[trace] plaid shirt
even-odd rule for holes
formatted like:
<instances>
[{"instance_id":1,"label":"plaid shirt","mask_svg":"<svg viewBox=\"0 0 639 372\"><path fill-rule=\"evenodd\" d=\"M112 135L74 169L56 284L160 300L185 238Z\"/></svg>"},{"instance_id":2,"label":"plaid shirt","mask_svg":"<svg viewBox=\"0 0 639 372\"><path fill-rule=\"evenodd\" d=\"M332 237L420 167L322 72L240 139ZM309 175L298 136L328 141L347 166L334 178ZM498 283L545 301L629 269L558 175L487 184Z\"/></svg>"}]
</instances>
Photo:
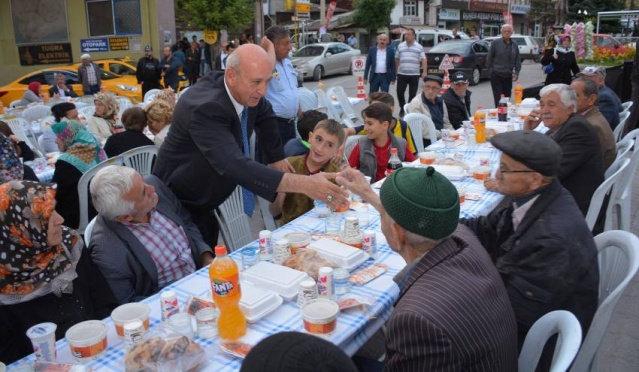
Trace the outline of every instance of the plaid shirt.
<instances>
[{"instance_id":1,"label":"plaid shirt","mask_svg":"<svg viewBox=\"0 0 639 372\"><path fill-rule=\"evenodd\" d=\"M96 71L92 62L86 67L87 71L87 77L89 85L92 86L97 85L97 82Z\"/></svg>"},{"instance_id":2,"label":"plaid shirt","mask_svg":"<svg viewBox=\"0 0 639 372\"><path fill-rule=\"evenodd\" d=\"M156 210L151 211L150 218L148 223L134 223L122 222L129 229L145 248L153 260L157 268L158 274L158 285L161 288L194 272L196 268L189 246L188 240L182 228Z\"/></svg>"}]
</instances>

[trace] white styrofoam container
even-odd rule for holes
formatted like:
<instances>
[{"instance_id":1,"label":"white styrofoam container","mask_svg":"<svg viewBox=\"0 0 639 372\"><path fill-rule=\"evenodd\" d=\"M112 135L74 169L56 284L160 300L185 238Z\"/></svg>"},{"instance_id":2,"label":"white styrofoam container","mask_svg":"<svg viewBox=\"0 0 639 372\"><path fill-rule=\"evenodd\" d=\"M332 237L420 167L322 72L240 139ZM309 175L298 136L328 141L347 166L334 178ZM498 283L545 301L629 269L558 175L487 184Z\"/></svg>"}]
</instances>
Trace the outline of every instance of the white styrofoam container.
<instances>
[{"instance_id":1,"label":"white styrofoam container","mask_svg":"<svg viewBox=\"0 0 639 372\"><path fill-rule=\"evenodd\" d=\"M358 249L340 242L338 242L332 239L323 238L310 243L309 249L314 249L326 258L333 261L341 267L345 268L350 271L356 268L363 263L369 258L369 254L360 249Z\"/></svg>"},{"instance_id":2,"label":"white styrofoam container","mask_svg":"<svg viewBox=\"0 0 639 372\"><path fill-rule=\"evenodd\" d=\"M242 296L240 302L240 307L249 323L254 323L278 308L283 303L283 299L273 291L259 287L245 281L241 281Z\"/></svg>"},{"instance_id":3,"label":"white styrofoam container","mask_svg":"<svg viewBox=\"0 0 639 372\"><path fill-rule=\"evenodd\" d=\"M431 166L435 168L435 170L443 175L450 180L456 181L461 179L465 177L466 173L464 169L460 166L448 165L444 165L432 164Z\"/></svg>"},{"instance_id":4,"label":"white styrofoam container","mask_svg":"<svg viewBox=\"0 0 639 372\"><path fill-rule=\"evenodd\" d=\"M298 291L299 285L302 281L310 279L306 273L283 266L271 263L272 262L262 261L246 270L241 273L241 279L257 286L273 291L284 298L287 302L296 298Z\"/></svg>"}]
</instances>

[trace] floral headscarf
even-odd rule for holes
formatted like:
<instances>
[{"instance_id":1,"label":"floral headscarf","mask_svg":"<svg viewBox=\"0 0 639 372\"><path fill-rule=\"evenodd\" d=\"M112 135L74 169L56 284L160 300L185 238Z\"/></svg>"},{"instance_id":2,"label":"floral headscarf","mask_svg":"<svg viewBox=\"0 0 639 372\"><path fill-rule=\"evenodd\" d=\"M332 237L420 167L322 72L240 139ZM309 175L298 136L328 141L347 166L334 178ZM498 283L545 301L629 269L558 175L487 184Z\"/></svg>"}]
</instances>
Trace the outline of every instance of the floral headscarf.
<instances>
[{"instance_id":1,"label":"floral headscarf","mask_svg":"<svg viewBox=\"0 0 639 372\"><path fill-rule=\"evenodd\" d=\"M41 83L35 81L28 84L28 90L32 91L36 96L39 96Z\"/></svg>"},{"instance_id":2,"label":"floral headscarf","mask_svg":"<svg viewBox=\"0 0 639 372\"><path fill-rule=\"evenodd\" d=\"M13 180L21 180L23 177L23 167L15 150L15 148L11 140L0 132L0 184L6 182Z\"/></svg>"},{"instance_id":3,"label":"floral headscarf","mask_svg":"<svg viewBox=\"0 0 639 372\"><path fill-rule=\"evenodd\" d=\"M72 120L55 123L51 127L57 138L63 142L65 150L58 159L65 161L77 168L83 174L91 168L103 161L107 158L105 153L97 139L81 124Z\"/></svg>"},{"instance_id":4,"label":"floral headscarf","mask_svg":"<svg viewBox=\"0 0 639 372\"><path fill-rule=\"evenodd\" d=\"M55 191L51 185L29 181L11 181L0 186L0 304L7 305L25 302L52 293L59 295L72 292L72 282L77 276L75 269L83 247L82 239L77 232L62 225L62 243L54 247L48 245L48 224L55 207Z\"/></svg>"},{"instance_id":5,"label":"floral headscarf","mask_svg":"<svg viewBox=\"0 0 639 372\"><path fill-rule=\"evenodd\" d=\"M98 101L102 103L105 107L105 111L103 115L98 115L94 112L94 116L102 118L108 121L113 129L116 121L115 118L119 111L119 104L114 95L110 93L98 93L94 95L94 102Z\"/></svg>"}]
</instances>

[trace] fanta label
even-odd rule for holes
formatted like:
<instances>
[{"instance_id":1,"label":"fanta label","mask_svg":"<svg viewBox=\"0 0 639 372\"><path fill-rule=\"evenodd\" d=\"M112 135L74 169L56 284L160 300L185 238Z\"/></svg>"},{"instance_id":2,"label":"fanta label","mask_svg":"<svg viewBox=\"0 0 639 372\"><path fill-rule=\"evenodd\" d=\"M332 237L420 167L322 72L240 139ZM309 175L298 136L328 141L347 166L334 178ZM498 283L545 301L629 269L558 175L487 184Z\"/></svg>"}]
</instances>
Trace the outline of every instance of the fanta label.
<instances>
[{"instance_id":1,"label":"fanta label","mask_svg":"<svg viewBox=\"0 0 639 372\"><path fill-rule=\"evenodd\" d=\"M233 291L236 287L236 286L232 280L218 279L214 279L212 283L213 290L216 295L219 296L226 296Z\"/></svg>"}]
</instances>

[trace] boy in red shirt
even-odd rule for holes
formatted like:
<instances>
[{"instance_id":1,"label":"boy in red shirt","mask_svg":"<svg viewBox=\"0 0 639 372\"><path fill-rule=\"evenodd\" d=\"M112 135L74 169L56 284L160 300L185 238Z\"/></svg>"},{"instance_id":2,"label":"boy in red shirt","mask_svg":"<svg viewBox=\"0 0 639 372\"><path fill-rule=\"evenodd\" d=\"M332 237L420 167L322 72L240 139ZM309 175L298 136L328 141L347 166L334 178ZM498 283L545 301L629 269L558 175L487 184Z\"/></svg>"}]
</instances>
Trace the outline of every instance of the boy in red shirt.
<instances>
[{"instance_id":1,"label":"boy in red shirt","mask_svg":"<svg viewBox=\"0 0 639 372\"><path fill-rule=\"evenodd\" d=\"M393 117L391 109L386 105L382 103L373 103L362 111L362 115L364 122L365 137L361 137L351 153L348 160L351 167L359 169L365 176L370 176L373 182L384 178L390 156L390 148L397 148L400 160L410 162L416 159L408 147L405 139L393 135L389 129Z\"/></svg>"}]
</instances>

